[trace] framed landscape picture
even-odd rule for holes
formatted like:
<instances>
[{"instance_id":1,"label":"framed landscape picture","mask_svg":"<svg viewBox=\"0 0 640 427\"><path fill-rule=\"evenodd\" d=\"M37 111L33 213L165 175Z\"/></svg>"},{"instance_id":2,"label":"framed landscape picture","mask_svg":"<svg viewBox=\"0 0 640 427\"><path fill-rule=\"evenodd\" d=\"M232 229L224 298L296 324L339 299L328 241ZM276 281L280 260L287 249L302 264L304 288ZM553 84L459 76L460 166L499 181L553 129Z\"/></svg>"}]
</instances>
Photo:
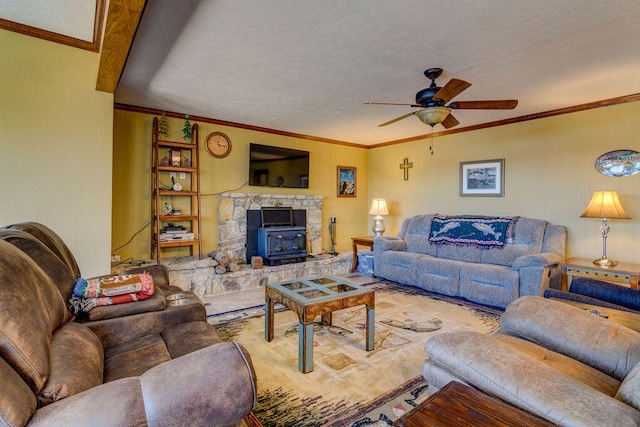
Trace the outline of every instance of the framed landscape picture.
<instances>
[{"instance_id":1,"label":"framed landscape picture","mask_svg":"<svg viewBox=\"0 0 640 427\"><path fill-rule=\"evenodd\" d=\"M504 197L504 159L495 159L493 160L488 160L464 162L460 162L460 196L485 196Z\"/></svg>"},{"instance_id":2,"label":"framed landscape picture","mask_svg":"<svg viewBox=\"0 0 640 427\"><path fill-rule=\"evenodd\" d=\"M337 197L356 197L357 187L356 167L337 166Z\"/></svg>"}]
</instances>

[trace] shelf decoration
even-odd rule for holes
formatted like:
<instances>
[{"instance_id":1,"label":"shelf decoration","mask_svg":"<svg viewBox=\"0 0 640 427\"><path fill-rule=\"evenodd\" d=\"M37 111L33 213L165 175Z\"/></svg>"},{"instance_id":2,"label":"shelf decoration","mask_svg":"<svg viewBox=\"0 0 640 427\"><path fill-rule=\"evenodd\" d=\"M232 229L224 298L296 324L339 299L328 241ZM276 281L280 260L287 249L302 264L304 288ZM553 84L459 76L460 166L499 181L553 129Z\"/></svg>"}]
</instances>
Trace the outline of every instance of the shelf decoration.
<instances>
[{"instance_id":1,"label":"shelf decoration","mask_svg":"<svg viewBox=\"0 0 640 427\"><path fill-rule=\"evenodd\" d=\"M168 127L168 123L166 115L164 111L163 112L158 122L158 137L161 139L167 139L169 134Z\"/></svg>"},{"instance_id":2,"label":"shelf decoration","mask_svg":"<svg viewBox=\"0 0 640 427\"><path fill-rule=\"evenodd\" d=\"M185 114L185 119L183 131L183 138L186 142L187 141L191 140L192 136L191 124L190 123L188 114Z\"/></svg>"},{"instance_id":3,"label":"shelf decoration","mask_svg":"<svg viewBox=\"0 0 640 427\"><path fill-rule=\"evenodd\" d=\"M181 150L177 148L170 148L169 153L171 161L171 166L181 166Z\"/></svg>"}]
</instances>

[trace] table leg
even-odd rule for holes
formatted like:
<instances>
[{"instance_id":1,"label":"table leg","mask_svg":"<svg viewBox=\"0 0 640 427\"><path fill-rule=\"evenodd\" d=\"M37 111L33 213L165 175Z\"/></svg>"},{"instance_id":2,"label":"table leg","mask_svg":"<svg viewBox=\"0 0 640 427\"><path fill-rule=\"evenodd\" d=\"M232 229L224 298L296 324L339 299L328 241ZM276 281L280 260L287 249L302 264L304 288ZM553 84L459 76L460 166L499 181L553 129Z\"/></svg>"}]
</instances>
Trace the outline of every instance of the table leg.
<instances>
[{"instance_id":1,"label":"table leg","mask_svg":"<svg viewBox=\"0 0 640 427\"><path fill-rule=\"evenodd\" d=\"M357 267L358 260L357 253L357 245L355 241L353 241L353 246L352 244L353 250L353 256L352 267L350 271L351 272L355 272Z\"/></svg>"},{"instance_id":2,"label":"table leg","mask_svg":"<svg viewBox=\"0 0 640 427\"><path fill-rule=\"evenodd\" d=\"M274 333L274 300L268 297L265 301L265 339L269 342L273 341Z\"/></svg>"},{"instance_id":3,"label":"table leg","mask_svg":"<svg viewBox=\"0 0 640 427\"><path fill-rule=\"evenodd\" d=\"M299 370L303 373L307 373L313 371L313 322L306 324L299 322L299 351L298 364Z\"/></svg>"},{"instance_id":4,"label":"table leg","mask_svg":"<svg viewBox=\"0 0 640 427\"><path fill-rule=\"evenodd\" d=\"M332 312L330 312L322 314L321 319L322 317L322 325L327 326L333 325L332 324Z\"/></svg>"},{"instance_id":5,"label":"table leg","mask_svg":"<svg viewBox=\"0 0 640 427\"><path fill-rule=\"evenodd\" d=\"M373 351L375 344L375 307L367 307L366 332L367 336L366 337L366 351Z\"/></svg>"}]
</instances>

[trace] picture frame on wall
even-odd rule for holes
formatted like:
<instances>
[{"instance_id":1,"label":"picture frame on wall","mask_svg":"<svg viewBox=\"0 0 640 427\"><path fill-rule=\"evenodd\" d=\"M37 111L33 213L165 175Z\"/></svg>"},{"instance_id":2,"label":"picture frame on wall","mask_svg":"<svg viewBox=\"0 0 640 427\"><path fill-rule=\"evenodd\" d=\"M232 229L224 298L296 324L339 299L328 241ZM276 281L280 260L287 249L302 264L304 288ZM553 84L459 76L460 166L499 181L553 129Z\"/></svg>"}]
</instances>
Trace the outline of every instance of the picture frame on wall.
<instances>
[{"instance_id":1,"label":"picture frame on wall","mask_svg":"<svg viewBox=\"0 0 640 427\"><path fill-rule=\"evenodd\" d=\"M337 197L356 197L357 191L357 171L355 167L337 166Z\"/></svg>"},{"instance_id":2,"label":"picture frame on wall","mask_svg":"<svg viewBox=\"0 0 640 427\"><path fill-rule=\"evenodd\" d=\"M505 178L504 169L504 159L493 159L488 160L460 162L460 196L463 197L475 196L480 197L504 197L504 191Z\"/></svg>"}]
</instances>

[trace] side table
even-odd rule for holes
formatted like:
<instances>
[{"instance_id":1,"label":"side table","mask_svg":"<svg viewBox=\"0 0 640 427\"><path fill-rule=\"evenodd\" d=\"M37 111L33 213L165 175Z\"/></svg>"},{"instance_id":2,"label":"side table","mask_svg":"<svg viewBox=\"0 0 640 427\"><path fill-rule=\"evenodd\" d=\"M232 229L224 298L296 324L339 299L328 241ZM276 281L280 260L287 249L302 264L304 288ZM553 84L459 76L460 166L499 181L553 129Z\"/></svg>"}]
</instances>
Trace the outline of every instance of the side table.
<instances>
[{"instance_id":1,"label":"side table","mask_svg":"<svg viewBox=\"0 0 640 427\"><path fill-rule=\"evenodd\" d=\"M531 414L478 390L458 382L452 381L446 385L415 408L394 422L393 426L399 427L450 426L454 427L513 426L525 427L540 426L554 426L554 424Z\"/></svg>"},{"instance_id":2,"label":"side table","mask_svg":"<svg viewBox=\"0 0 640 427\"><path fill-rule=\"evenodd\" d=\"M373 240L375 236L366 236L364 237L352 237L353 257L352 267L350 272L355 272L357 267L358 261L358 251L357 247L358 245L370 247L373 251L374 244Z\"/></svg>"},{"instance_id":3,"label":"side table","mask_svg":"<svg viewBox=\"0 0 640 427\"><path fill-rule=\"evenodd\" d=\"M638 289L640 274L640 264L620 263L612 267L603 267L593 264L592 260L584 258L570 258L561 264L562 274L562 287L564 291L569 290L573 277L584 277L597 279L618 284L622 283L627 284L634 289Z\"/></svg>"}]
</instances>

